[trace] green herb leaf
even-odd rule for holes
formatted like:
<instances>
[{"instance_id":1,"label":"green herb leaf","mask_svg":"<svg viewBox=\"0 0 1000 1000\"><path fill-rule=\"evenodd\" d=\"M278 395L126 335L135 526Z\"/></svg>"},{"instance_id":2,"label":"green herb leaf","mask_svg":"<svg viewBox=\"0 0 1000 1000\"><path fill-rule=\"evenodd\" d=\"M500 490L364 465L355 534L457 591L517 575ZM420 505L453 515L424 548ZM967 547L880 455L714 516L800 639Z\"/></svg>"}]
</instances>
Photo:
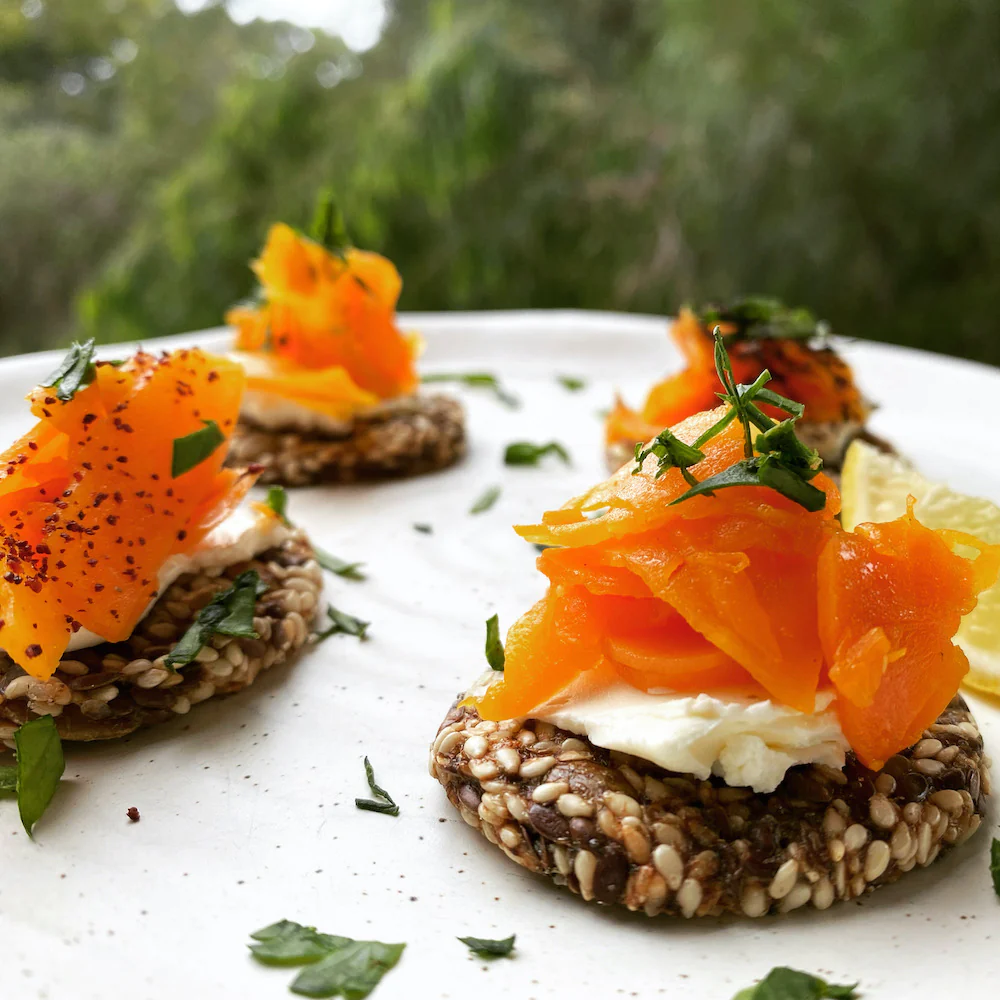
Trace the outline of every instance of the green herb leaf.
<instances>
[{"instance_id":1,"label":"green herb leaf","mask_svg":"<svg viewBox=\"0 0 1000 1000\"><path fill-rule=\"evenodd\" d=\"M310 232L312 239L342 259L346 256L346 252L351 246L343 215L331 188L324 188L318 197Z\"/></svg>"},{"instance_id":2,"label":"green herb leaf","mask_svg":"<svg viewBox=\"0 0 1000 1000\"><path fill-rule=\"evenodd\" d=\"M565 375L560 375L556 377L560 384L570 392L575 392L583 390L586 386L585 380L577 377Z\"/></svg>"},{"instance_id":3,"label":"green herb leaf","mask_svg":"<svg viewBox=\"0 0 1000 1000\"><path fill-rule=\"evenodd\" d=\"M499 401L510 408L514 409L520 407L520 401L517 397L505 390L497 377L491 373L479 372L472 373L434 373L422 375L421 381L426 384L452 382L475 388L485 388L492 391Z\"/></svg>"},{"instance_id":4,"label":"green herb leaf","mask_svg":"<svg viewBox=\"0 0 1000 1000\"><path fill-rule=\"evenodd\" d=\"M267 965L295 965L315 962L327 956L331 952L351 943L351 939L317 932L316 928L301 925L292 921L283 920L251 934L250 938L259 943L248 946L256 959Z\"/></svg>"},{"instance_id":5,"label":"green herb leaf","mask_svg":"<svg viewBox=\"0 0 1000 1000\"><path fill-rule=\"evenodd\" d=\"M991 843L990 866L990 870L995 891L998 897L1000 897L1000 840L994 838Z\"/></svg>"},{"instance_id":6,"label":"green herb leaf","mask_svg":"<svg viewBox=\"0 0 1000 1000\"><path fill-rule=\"evenodd\" d=\"M557 442L553 441L543 445L536 445L530 442L521 441L509 444L505 451L504 460L505 464L518 466L527 465L536 466L542 458L548 454L555 454L567 465L571 464L569 455L565 448Z\"/></svg>"},{"instance_id":7,"label":"green herb leaf","mask_svg":"<svg viewBox=\"0 0 1000 1000\"><path fill-rule=\"evenodd\" d=\"M796 471L784 465L780 459L765 456L742 460L719 473L702 480L670 503L674 505L698 495L712 496L716 490L740 486L766 486L776 490L812 512L822 510L826 502L826 493L804 481Z\"/></svg>"},{"instance_id":8,"label":"green herb leaf","mask_svg":"<svg viewBox=\"0 0 1000 1000\"><path fill-rule=\"evenodd\" d=\"M341 577L352 580L361 581L366 579L365 575L360 572L361 562L349 563L314 545L313 548L317 561L322 568Z\"/></svg>"},{"instance_id":9,"label":"green herb leaf","mask_svg":"<svg viewBox=\"0 0 1000 1000\"><path fill-rule=\"evenodd\" d=\"M326 934L288 920L282 920L250 935L256 943L248 946L254 958L266 965L277 966L306 965L289 987L293 993L309 997L324 998L339 996L349 1000L364 1000L378 984L383 976L396 965L406 944L386 944L375 941L356 941L350 938Z\"/></svg>"},{"instance_id":10,"label":"green herb leaf","mask_svg":"<svg viewBox=\"0 0 1000 1000\"><path fill-rule=\"evenodd\" d=\"M498 485L492 485L486 489L480 497L475 502L470 509L469 514L478 514L486 511L492 507L499 498L501 494L501 487Z\"/></svg>"},{"instance_id":11,"label":"green herb leaf","mask_svg":"<svg viewBox=\"0 0 1000 1000\"><path fill-rule=\"evenodd\" d=\"M327 616L332 623L331 627L318 634L316 641L320 642L333 635L340 634L348 634L363 640L367 638L367 630L371 624L361 620L337 609L331 605L327 609Z\"/></svg>"},{"instance_id":12,"label":"green herb leaf","mask_svg":"<svg viewBox=\"0 0 1000 1000\"><path fill-rule=\"evenodd\" d=\"M499 627L498 614L494 615L486 621L486 631L485 652L486 658L492 670L502 672L505 666L505 650L499 634Z\"/></svg>"},{"instance_id":13,"label":"green herb leaf","mask_svg":"<svg viewBox=\"0 0 1000 1000\"><path fill-rule=\"evenodd\" d=\"M57 398L64 402L70 401L78 390L90 384L95 376L94 356L95 352L95 340L91 338L82 344L74 342L59 367L40 383L41 387L53 389Z\"/></svg>"},{"instance_id":14,"label":"green herb leaf","mask_svg":"<svg viewBox=\"0 0 1000 1000\"><path fill-rule=\"evenodd\" d=\"M759 296L749 296L723 307L709 306L704 308L699 317L703 326L713 328L719 324L736 329L725 335L727 339L806 339L825 336L827 332L826 326L818 321L807 309L791 309L777 299Z\"/></svg>"},{"instance_id":15,"label":"green herb leaf","mask_svg":"<svg viewBox=\"0 0 1000 1000\"><path fill-rule=\"evenodd\" d=\"M384 975L397 964L405 947L404 943L390 944L374 941L353 941L316 964L308 966L296 977L290 988L293 993L314 998L343 997L347 1000L362 1000L372 992Z\"/></svg>"},{"instance_id":16,"label":"green herb leaf","mask_svg":"<svg viewBox=\"0 0 1000 1000\"><path fill-rule=\"evenodd\" d=\"M5 765L0 768L0 795L15 794L17 785L17 769L16 765Z\"/></svg>"},{"instance_id":17,"label":"green herb leaf","mask_svg":"<svg viewBox=\"0 0 1000 1000\"><path fill-rule=\"evenodd\" d=\"M642 470L645 460L651 455L656 456L658 464L654 477L659 478L671 468L678 468L689 485L695 485L699 481L688 471L690 466L700 463L706 457L698 447L688 445L675 436L669 428L664 428L649 445L636 444L635 455L636 467L631 471L634 476Z\"/></svg>"},{"instance_id":18,"label":"green herb leaf","mask_svg":"<svg viewBox=\"0 0 1000 1000\"><path fill-rule=\"evenodd\" d=\"M785 967L777 967L755 986L740 991L732 1000L854 1000L858 995L856 991L857 985L838 985L830 984L819 978L800 971Z\"/></svg>"},{"instance_id":19,"label":"green herb leaf","mask_svg":"<svg viewBox=\"0 0 1000 1000\"><path fill-rule=\"evenodd\" d=\"M201 429L179 438L174 439L172 456L171 477L177 478L207 459L226 439L218 425L214 420L203 421L205 426Z\"/></svg>"},{"instance_id":20,"label":"green herb leaf","mask_svg":"<svg viewBox=\"0 0 1000 1000\"><path fill-rule=\"evenodd\" d=\"M287 526L291 524L287 516L287 511L288 499L286 490L281 485L269 487L266 502L268 506L279 519Z\"/></svg>"},{"instance_id":21,"label":"green herb leaf","mask_svg":"<svg viewBox=\"0 0 1000 1000\"><path fill-rule=\"evenodd\" d=\"M484 939L473 937L459 937L458 940L467 946L471 951L483 957L505 957L510 956L514 949L516 935L503 939Z\"/></svg>"},{"instance_id":22,"label":"green herb leaf","mask_svg":"<svg viewBox=\"0 0 1000 1000\"><path fill-rule=\"evenodd\" d=\"M256 600L267 589L255 570L247 570L236 578L230 587L216 595L196 616L194 621L163 661L169 669L190 664L215 633L246 638L260 638L253 627Z\"/></svg>"},{"instance_id":23,"label":"green herb leaf","mask_svg":"<svg viewBox=\"0 0 1000 1000\"><path fill-rule=\"evenodd\" d=\"M355 803L357 808L364 810L382 813L398 817L399 808L390 795L375 782L374 770L367 756L363 759L368 785L376 799L366 799L356 798Z\"/></svg>"},{"instance_id":24,"label":"green herb leaf","mask_svg":"<svg viewBox=\"0 0 1000 1000\"><path fill-rule=\"evenodd\" d=\"M16 788L20 817L25 830L30 836L35 824L45 811L52 799L64 770L65 764L61 742L54 719L50 716L43 716L19 726L14 735L17 770Z\"/></svg>"},{"instance_id":25,"label":"green herb leaf","mask_svg":"<svg viewBox=\"0 0 1000 1000\"><path fill-rule=\"evenodd\" d=\"M413 523L413 529L421 533L428 534L433 534L433 528L431 524L427 523Z\"/></svg>"}]
</instances>

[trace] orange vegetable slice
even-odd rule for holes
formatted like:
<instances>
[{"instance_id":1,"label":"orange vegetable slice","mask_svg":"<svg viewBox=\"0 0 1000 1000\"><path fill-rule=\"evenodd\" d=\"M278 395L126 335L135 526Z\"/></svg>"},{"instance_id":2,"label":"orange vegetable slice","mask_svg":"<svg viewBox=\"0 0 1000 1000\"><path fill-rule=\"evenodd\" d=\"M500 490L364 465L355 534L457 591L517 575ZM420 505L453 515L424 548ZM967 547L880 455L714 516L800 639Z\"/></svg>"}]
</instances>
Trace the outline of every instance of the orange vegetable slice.
<instances>
[{"instance_id":1,"label":"orange vegetable slice","mask_svg":"<svg viewBox=\"0 0 1000 1000\"><path fill-rule=\"evenodd\" d=\"M2 498L5 514L2 540L6 574L0 584L0 644L16 662L35 677L50 677L76 628L83 627L114 643L127 637L157 591L157 572L169 555L189 549L237 503L254 478L221 468L226 454L225 444L175 479L171 475L174 439L199 431L213 420L227 437L235 425L244 382L243 370L232 362L191 349L156 358L142 352L120 367L98 364L93 382L65 403L39 389L30 397L41 424L15 445L21 456L9 460L15 471L0 480L0 496L13 480L14 488ZM31 469L44 474L34 490L30 489ZM45 478L67 467L70 477ZM64 487L53 495L53 483Z\"/></svg>"},{"instance_id":2,"label":"orange vegetable slice","mask_svg":"<svg viewBox=\"0 0 1000 1000\"><path fill-rule=\"evenodd\" d=\"M481 718L496 721L523 716L557 694L580 675L603 666L602 638L597 619L583 589L574 587L566 588L557 585L550 588L549 593L511 627L506 637L505 650L506 661L503 680L493 683L475 703Z\"/></svg>"},{"instance_id":3,"label":"orange vegetable slice","mask_svg":"<svg viewBox=\"0 0 1000 1000\"><path fill-rule=\"evenodd\" d=\"M879 768L890 755L915 742L951 700L969 666L965 655L952 641L962 617L975 607L978 592L996 580L1000 549L954 533L935 532L922 525L910 514L889 523L860 525L854 533L840 532L829 539L818 560L818 628L832 683L838 691L837 710L844 732L860 760L873 769ZM955 541L981 551L974 562L954 553L951 546Z\"/></svg>"},{"instance_id":4,"label":"orange vegetable slice","mask_svg":"<svg viewBox=\"0 0 1000 1000\"><path fill-rule=\"evenodd\" d=\"M415 366L416 344L396 326L395 310L402 283L394 264L377 254L349 248L341 254L334 253L281 223L271 227L262 255L253 265L261 283L264 302L258 307L239 305L226 315L237 330L236 349L258 353L274 365L274 376L255 376L252 387L295 400L303 406L339 417L386 399L414 391L418 382Z\"/></svg>"},{"instance_id":5,"label":"orange vegetable slice","mask_svg":"<svg viewBox=\"0 0 1000 1000\"><path fill-rule=\"evenodd\" d=\"M692 628L676 610L659 600L623 597L603 597L595 601L596 610L601 618L606 654L618 674L631 685L647 692L664 690L694 692L753 687L752 678L738 663Z\"/></svg>"},{"instance_id":6,"label":"orange vegetable slice","mask_svg":"<svg viewBox=\"0 0 1000 1000\"><path fill-rule=\"evenodd\" d=\"M797 400L805 405L805 420L817 422L865 421L869 408L856 385L850 367L831 348L819 347L802 340L773 338L731 340L727 347L737 382L749 384L766 368L773 376L769 388L783 396ZM655 385L650 391L641 412L633 411L619 401L607 419L605 431L607 443L647 441L666 426L670 426L700 411L714 407L717 401L718 382L715 371L712 333L690 309L682 309L670 329L670 335L684 358L686 368ZM761 409L776 419L782 419L780 412L764 404ZM723 324L723 334L734 332Z\"/></svg>"}]
</instances>

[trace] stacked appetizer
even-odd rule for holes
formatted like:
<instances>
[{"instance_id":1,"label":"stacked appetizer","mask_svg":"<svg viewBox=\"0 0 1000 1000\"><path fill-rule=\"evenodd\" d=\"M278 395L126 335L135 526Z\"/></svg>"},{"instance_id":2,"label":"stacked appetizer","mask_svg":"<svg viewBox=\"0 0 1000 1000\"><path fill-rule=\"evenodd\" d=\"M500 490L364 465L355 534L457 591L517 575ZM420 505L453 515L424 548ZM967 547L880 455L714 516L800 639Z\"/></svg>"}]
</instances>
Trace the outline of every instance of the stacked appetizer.
<instances>
[{"instance_id":1,"label":"stacked appetizer","mask_svg":"<svg viewBox=\"0 0 1000 1000\"><path fill-rule=\"evenodd\" d=\"M271 228L262 255L252 265L261 285L255 302L235 307L225 317L237 330L235 358L247 371L247 389L231 450L232 462L261 464L262 482L296 485L413 475L440 469L454 463L464 451L464 415L459 402L445 396L417 394L419 382L415 361L421 345L418 336L401 333L394 316L402 279L387 258L349 246L331 200L321 205L315 241L280 223Z\"/></svg>"},{"instance_id":2,"label":"stacked appetizer","mask_svg":"<svg viewBox=\"0 0 1000 1000\"><path fill-rule=\"evenodd\" d=\"M841 498L818 457L796 434L803 406L771 390L767 371L749 385L740 384L718 333L713 351L724 405L689 417L636 450L636 463L517 533L544 548L537 563L549 581L548 592L508 633L505 651L494 645L490 672L448 713L432 748L431 769L464 819L520 865L552 876L588 900L689 917L730 912L754 917L811 904L821 910L896 879L970 836L981 823L989 775L979 730L957 691L969 663L952 638L1000 569L1000 549L957 531L931 531L907 511L895 520L845 530L837 519Z\"/></svg>"},{"instance_id":3,"label":"stacked appetizer","mask_svg":"<svg viewBox=\"0 0 1000 1000\"><path fill-rule=\"evenodd\" d=\"M669 330L686 363L685 369L653 386L640 413L631 409L618 398L606 422L606 445L609 468L617 469L632 453L636 443L648 441L663 428L718 404L712 329L721 329L737 380L749 384L766 368L771 374L774 390L803 404L805 409L797 429L801 440L818 451L828 470L839 470L844 453L852 440L863 434L871 408L857 387L850 366L827 344L825 327L805 310L790 310L773 299L749 298L724 308L709 307L699 314L683 308ZM781 415L764 404L763 411L777 418Z\"/></svg>"},{"instance_id":4,"label":"stacked appetizer","mask_svg":"<svg viewBox=\"0 0 1000 1000\"><path fill-rule=\"evenodd\" d=\"M114 737L188 711L193 704L249 686L260 671L286 659L305 643L321 590L320 571L306 537L266 506L243 502L258 470L223 469L227 443L236 425L246 377L237 363L190 349L160 356L140 352L123 363L94 362L93 343L75 346L62 366L28 397L37 424L4 452L0 473L2 573L0 601L0 735L7 739L19 724L42 715L54 716L60 736L81 741Z\"/></svg>"}]
</instances>

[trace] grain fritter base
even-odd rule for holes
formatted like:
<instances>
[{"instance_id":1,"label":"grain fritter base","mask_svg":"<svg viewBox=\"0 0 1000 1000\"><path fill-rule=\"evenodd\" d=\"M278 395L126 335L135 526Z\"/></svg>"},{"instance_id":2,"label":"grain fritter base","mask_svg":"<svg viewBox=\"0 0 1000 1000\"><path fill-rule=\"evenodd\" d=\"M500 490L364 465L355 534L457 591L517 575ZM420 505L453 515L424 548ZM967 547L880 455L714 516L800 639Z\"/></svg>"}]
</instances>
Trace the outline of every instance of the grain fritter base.
<instances>
[{"instance_id":1,"label":"grain fritter base","mask_svg":"<svg viewBox=\"0 0 1000 1000\"><path fill-rule=\"evenodd\" d=\"M242 417L233 436L227 464L234 466L263 465L260 483L299 486L323 483L362 481L413 476L438 470L451 465L465 453L464 413L460 403L446 396L420 396L398 403L384 412L356 418L349 435L338 437L294 431L267 430Z\"/></svg>"},{"instance_id":2,"label":"grain fritter base","mask_svg":"<svg viewBox=\"0 0 1000 1000\"><path fill-rule=\"evenodd\" d=\"M301 648L308 637L322 590L321 570L303 533L294 537L248 562L236 563L221 572L186 574L172 584L126 641L67 653L50 680L41 682L26 673L0 653L0 738L9 739L19 724L41 714L52 715L63 740L98 740L126 735L136 729L188 713L191 706L217 695L234 693L252 684L259 672L287 660ZM248 569L256 569L267 589L257 600L254 621L257 640L215 635L193 662L171 673L162 661L211 597L230 586L237 575Z\"/></svg>"},{"instance_id":3,"label":"grain fritter base","mask_svg":"<svg viewBox=\"0 0 1000 1000\"><path fill-rule=\"evenodd\" d=\"M592 900L657 915L706 916L727 912L756 917L809 905L824 910L837 901L857 898L915 868L929 866L942 852L968 839L980 825L989 788L988 763L979 731L964 701L957 696L915 746L891 758L878 774L867 770L851 754L844 772L819 765L794 767L773 794L763 794L668 771L635 758L594 747L590 742L538 721L485 722L470 707L451 709L432 747L430 769L466 822L516 862Z\"/></svg>"}]
</instances>

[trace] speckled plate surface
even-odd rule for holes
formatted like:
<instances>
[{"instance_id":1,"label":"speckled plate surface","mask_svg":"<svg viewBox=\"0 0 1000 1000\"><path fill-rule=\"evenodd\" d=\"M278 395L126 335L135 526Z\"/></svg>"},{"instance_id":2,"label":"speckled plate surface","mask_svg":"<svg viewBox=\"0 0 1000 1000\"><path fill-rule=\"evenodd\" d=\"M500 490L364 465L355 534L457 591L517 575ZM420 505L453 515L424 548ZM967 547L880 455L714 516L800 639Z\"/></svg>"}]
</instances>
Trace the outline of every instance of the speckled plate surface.
<instances>
[{"instance_id":1,"label":"speckled plate surface","mask_svg":"<svg viewBox=\"0 0 1000 1000\"><path fill-rule=\"evenodd\" d=\"M372 623L368 643L340 635L310 651L292 668L275 668L243 694L198 706L187 716L115 743L68 749L66 780L30 842L21 829L13 801L0 801L0 834L5 842L0 914L8 995L53 1000L174 1000L178 997L284 998L295 970L263 968L247 957L248 932L285 917L337 934L409 943L402 960L373 993L379 1000L602 997L726 999L777 964L788 964L842 982L861 980L865 997L886 1000L918 995L994 996L1000 908L988 878L988 845L998 831L996 806L975 838L941 862L856 904L759 921L656 919L590 906L512 864L460 820L427 770L427 748L454 694L482 668L483 620L497 610L505 627L543 592L533 553L508 527L568 498L604 475L600 417L617 387L636 402L658 372L678 363L659 319L592 313L489 313L406 317L428 340L424 371L495 370L524 404L510 411L486 391L454 389L469 407L469 456L454 468L419 480L294 491L289 512L324 547L345 559L365 561L365 583L330 578L326 593L337 606ZM927 474L1000 501L992 410L1000 388L1000 371L881 345L849 344L843 348L869 395L883 404L871 426L917 460ZM59 355L36 355L0 361L0 442L8 442L31 422L21 396L53 367ZM564 442L575 464L511 470L502 466L503 445L514 439ZM398 819L354 809L354 797L366 794L362 759L366 753L402 809ZM503 937L518 933L516 958L488 963L472 958L455 936ZM1000 707L969 697L993 757L1000 758ZM473 517L467 509L494 482L504 490L493 509ZM572 394L557 383L557 373L583 377L588 388ZM221 347L225 338L216 332L171 341ZM931 384L947 406L938 418L920 388ZM415 521L433 525L430 536L413 530ZM140 810L139 824L126 819L130 805Z\"/></svg>"}]
</instances>

